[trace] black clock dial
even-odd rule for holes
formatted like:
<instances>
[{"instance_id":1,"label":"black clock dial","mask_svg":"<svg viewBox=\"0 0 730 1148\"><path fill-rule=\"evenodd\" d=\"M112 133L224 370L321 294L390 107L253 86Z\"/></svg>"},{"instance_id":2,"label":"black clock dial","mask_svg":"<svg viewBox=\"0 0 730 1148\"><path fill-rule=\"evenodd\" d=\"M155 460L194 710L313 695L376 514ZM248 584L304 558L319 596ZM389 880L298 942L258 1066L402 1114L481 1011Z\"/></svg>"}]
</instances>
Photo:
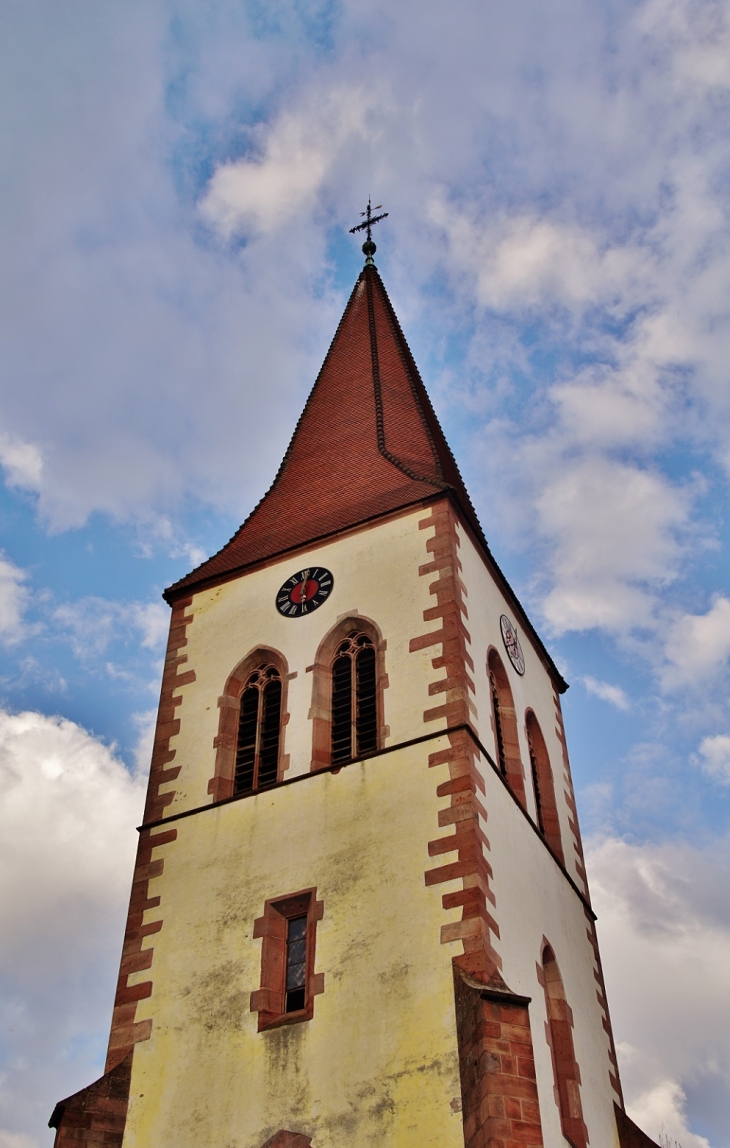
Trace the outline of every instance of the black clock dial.
<instances>
[{"instance_id":1,"label":"black clock dial","mask_svg":"<svg viewBox=\"0 0 730 1148\"><path fill-rule=\"evenodd\" d=\"M294 618L309 614L321 606L332 591L334 580L331 571L321 567L314 567L300 571L292 576L281 586L276 596L276 607L283 616Z\"/></svg>"},{"instance_id":2,"label":"black clock dial","mask_svg":"<svg viewBox=\"0 0 730 1148\"><path fill-rule=\"evenodd\" d=\"M500 619L500 624L503 640L509 657L517 673L521 675L525 674L525 664L524 657L515 628L509 619L503 614Z\"/></svg>"}]
</instances>

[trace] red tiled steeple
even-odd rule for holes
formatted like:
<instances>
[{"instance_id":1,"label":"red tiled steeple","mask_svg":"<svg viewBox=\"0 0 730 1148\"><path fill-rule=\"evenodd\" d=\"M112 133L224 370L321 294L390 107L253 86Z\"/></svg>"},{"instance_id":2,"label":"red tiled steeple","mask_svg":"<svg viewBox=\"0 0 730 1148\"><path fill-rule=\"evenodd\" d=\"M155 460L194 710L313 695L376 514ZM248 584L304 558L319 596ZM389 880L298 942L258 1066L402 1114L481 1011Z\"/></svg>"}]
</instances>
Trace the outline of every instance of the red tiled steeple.
<instances>
[{"instance_id":1,"label":"red tiled steeple","mask_svg":"<svg viewBox=\"0 0 730 1148\"><path fill-rule=\"evenodd\" d=\"M376 267L366 264L359 277L273 485L232 539L215 555L166 591L166 598L210 580L218 580L246 566L442 492L451 491L481 540L481 531L457 467L437 419Z\"/></svg>"}]
</instances>

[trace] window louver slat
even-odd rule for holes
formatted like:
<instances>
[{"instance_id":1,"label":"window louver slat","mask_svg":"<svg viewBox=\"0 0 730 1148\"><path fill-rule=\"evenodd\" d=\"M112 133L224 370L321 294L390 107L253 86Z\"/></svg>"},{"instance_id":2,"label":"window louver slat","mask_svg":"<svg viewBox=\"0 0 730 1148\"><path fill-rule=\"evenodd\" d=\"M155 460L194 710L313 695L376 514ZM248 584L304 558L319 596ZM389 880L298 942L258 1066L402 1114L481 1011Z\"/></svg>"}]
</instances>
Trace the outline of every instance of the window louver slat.
<instances>
[{"instance_id":1,"label":"window louver slat","mask_svg":"<svg viewBox=\"0 0 730 1148\"><path fill-rule=\"evenodd\" d=\"M342 655L335 660L332 669L332 762L337 763L350 760L353 756L352 737L352 658L348 655Z\"/></svg>"},{"instance_id":2,"label":"window louver slat","mask_svg":"<svg viewBox=\"0 0 730 1148\"><path fill-rule=\"evenodd\" d=\"M241 698L235 774L234 779L234 794L249 793L277 782L278 770L281 716L282 683L276 666L264 664L255 669L249 676Z\"/></svg>"},{"instance_id":3,"label":"window louver slat","mask_svg":"<svg viewBox=\"0 0 730 1148\"><path fill-rule=\"evenodd\" d=\"M234 788L235 793L251 792L254 785L254 777L257 727L258 721L259 691L255 688L249 688L244 691L241 701L240 717Z\"/></svg>"},{"instance_id":4,"label":"window louver slat","mask_svg":"<svg viewBox=\"0 0 730 1148\"><path fill-rule=\"evenodd\" d=\"M356 688L357 710L356 724L357 728L357 751L359 755L377 750L376 658L375 649L371 646L361 648L356 661Z\"/></svg>"},{"instance_id":5,"label":"window louver slat","mask_svg":"<svg viewBox=\"0 0 730 1148\"><path fill-rule=\"evenodd\" d=\"M258 773L258 788L276 783L278 771L279 741L282 687L280 679L270 680L262 692L262 709L260 747L260 757Z\"/></svg>"}]
</instances>

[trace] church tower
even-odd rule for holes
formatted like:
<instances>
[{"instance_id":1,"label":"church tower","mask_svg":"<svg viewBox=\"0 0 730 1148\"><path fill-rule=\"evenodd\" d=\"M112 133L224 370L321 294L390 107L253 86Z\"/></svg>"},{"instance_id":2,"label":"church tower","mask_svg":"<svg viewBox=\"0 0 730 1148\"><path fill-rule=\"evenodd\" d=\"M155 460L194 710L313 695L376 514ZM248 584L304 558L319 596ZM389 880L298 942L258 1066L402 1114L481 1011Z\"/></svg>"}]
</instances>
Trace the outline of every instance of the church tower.
<instances>
[{"instance_id":1,"label":"church tower","mask_svg":"<svg viewBox=\"0 0 730 1148\"><path fill-rule=\"evenodd\" d=\"M56 1148L89 1144L135 1148L346 1148L649 1148L653 1143L625 1116L570 775L560 702L565 683L491 553L371 255L367 257L274 483L233 538L215 555L164 593L172 612L147 800L140 836L104 1077L55 1106Z\"/></svg>"}]
</instances>

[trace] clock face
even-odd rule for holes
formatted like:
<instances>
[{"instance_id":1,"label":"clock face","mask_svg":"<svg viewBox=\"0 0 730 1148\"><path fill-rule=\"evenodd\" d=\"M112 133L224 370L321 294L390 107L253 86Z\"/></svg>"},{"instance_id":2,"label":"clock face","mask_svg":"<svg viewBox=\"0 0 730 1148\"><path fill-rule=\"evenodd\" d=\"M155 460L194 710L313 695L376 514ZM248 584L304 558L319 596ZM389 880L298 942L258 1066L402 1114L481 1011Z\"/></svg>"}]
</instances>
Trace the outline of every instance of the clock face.
<instances>
[{"instance_id":1,"label":"clock face","mask_svg":"<svg viewBox=\"0 0 730 1148\"><path fill-rule=\"evenodd\" d=\"M276 606L279 612L285 616L293 618L312 613L322 605L332 591L334 581L332 573L325 568L315 567L300 571L292 576L281 586L276 596Z\"/></svg>"},{"instance_id":2,"label":"clock face","mask_svg":"<svg viewBox=\"0 0 730 1148\"><path fill-rule=\"evenodd\" d=\"M514 667L518 674L523 675L525 671L525 664L524 657L515 628L509 619L503 614L500 619L500 624L503 640L510 659Z\"/></svg>"}]
</instances>

